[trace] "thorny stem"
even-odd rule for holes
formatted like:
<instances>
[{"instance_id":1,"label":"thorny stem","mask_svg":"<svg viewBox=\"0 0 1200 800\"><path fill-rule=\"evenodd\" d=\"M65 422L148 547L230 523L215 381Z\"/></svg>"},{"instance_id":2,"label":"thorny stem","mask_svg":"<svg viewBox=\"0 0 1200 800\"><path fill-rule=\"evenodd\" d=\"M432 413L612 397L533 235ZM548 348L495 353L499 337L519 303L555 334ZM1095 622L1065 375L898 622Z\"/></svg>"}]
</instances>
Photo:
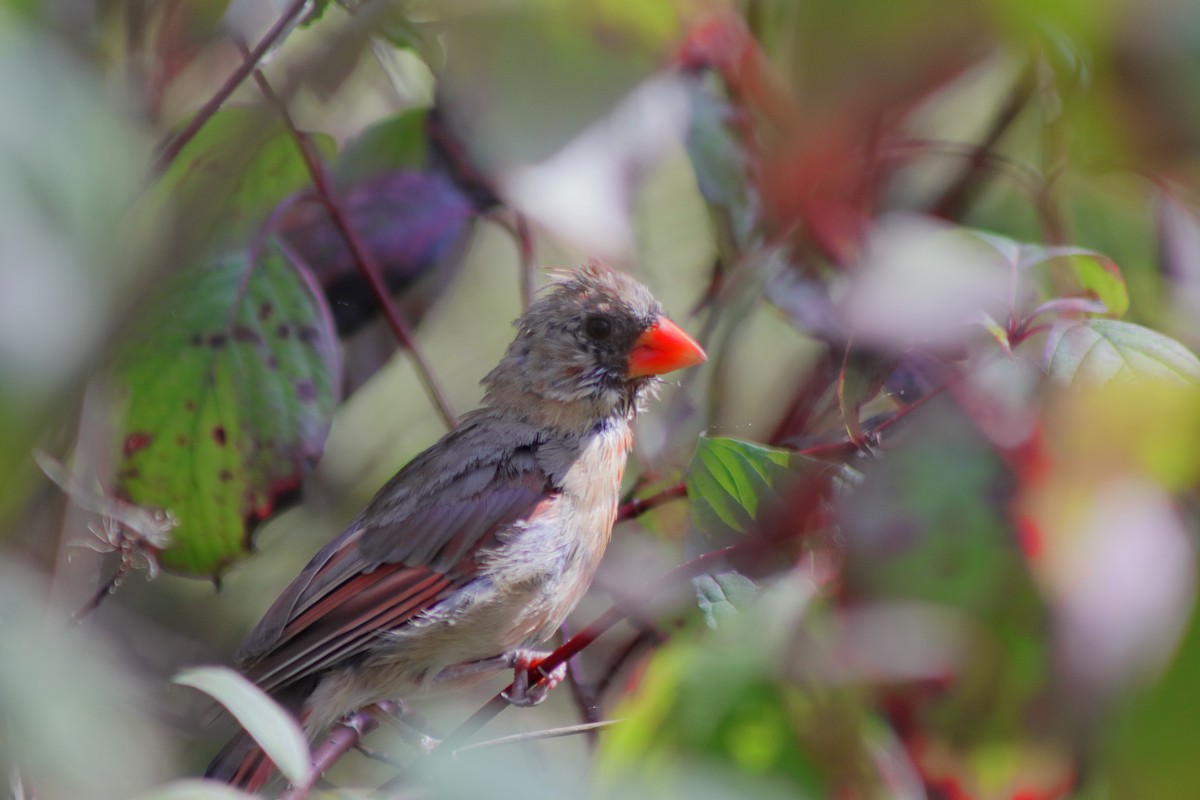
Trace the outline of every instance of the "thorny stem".
<instances>
[{"instance_id":1,"label":"thorny stem","mask_svg":"<svg viewBox=\"0 0 1200 800\"><path fill-rule=\"evenodd\" d=\"M155 160L151 170L152 177L160 176L187 145L249 75L256 71L262 58L292 26L295 20L304 10L310 0L293 0L254 48L248 51L242 48L244 55L243 63L233 72L196 114L184 129L161 147L159 156Z\"/></svg>"},{"instance_id":2,"label":"thorny stem","mask_svg":"<svg viewBox=\"0 0 1200 800\"><path fill-rule=\"evenodd\" d=\"M356 266L368 281L389 325L400 344L410 355L422 384L447 428L454 428L457 417L423 353L416 345L411 326L394 302L381 276L381 271L372 253L365 245L346 215L337 197L322 160L314 150L308 137L297 129L287 110L260 71L254 70L254 78L265 98L277 109L300 150L318 197L327 210L350 250Z\"/></svg>"}]
</instances>

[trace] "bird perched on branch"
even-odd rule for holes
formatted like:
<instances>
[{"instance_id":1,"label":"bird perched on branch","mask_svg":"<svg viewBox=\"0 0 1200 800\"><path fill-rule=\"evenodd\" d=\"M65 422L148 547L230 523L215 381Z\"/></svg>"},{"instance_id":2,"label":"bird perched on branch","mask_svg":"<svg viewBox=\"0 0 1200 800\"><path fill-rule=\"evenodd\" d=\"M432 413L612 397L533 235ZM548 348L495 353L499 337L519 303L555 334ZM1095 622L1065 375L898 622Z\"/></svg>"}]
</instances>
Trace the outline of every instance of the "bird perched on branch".
<instances>
[{"instance_id":1,"label":"bird perched on branch","mask_svg":"<svg viewBox=\"0 0 1200 800\"><path fill-rule=\"evenodd\" d=\"M280 596L239 650L238 659L247 676L300 717L311 737L360 707L458 684L509 667L524 675L538 657L526 649L550 638L588 589L611 535L636 412L659 375L705 361L701 347L668 318L648 289L627 276L595 262L562 276L516 321L517 334L501 361L485 378L483 407L465 416L457 427L399 471L344 532L322 549ZM224 749L209 767L207 775L255 790L266 781L273 765L244 732ZM547 688L544 682L509 699L529 705Z\"/></svg>"}]
</instances>

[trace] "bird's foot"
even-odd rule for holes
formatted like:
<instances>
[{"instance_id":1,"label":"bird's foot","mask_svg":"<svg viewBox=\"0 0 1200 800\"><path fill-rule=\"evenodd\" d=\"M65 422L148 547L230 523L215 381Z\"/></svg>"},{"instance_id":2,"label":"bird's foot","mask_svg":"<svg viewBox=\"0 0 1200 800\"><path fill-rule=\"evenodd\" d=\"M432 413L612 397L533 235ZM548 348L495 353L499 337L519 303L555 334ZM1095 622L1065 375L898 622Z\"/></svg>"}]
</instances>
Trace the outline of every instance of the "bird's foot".
<instances>
[{"instance_id":1,"label":"bird's foot","mask_svg":"<svg viewBox=\"0 0 1200 800\"><path fill-rule=\"evenodd\" d=\"M511 704L523 707L536 706L545 700L548 695L566 676L567 665L562 663L549 672L543 671L539 664L549 655L545 652L529 650L515 650L505 655L509 661L509 665L514 671L514 678L512 688L502 693L502 697ZM531 670L536 670L542 677L531 685L529 680Z\"/></svg>"}]
</instances>

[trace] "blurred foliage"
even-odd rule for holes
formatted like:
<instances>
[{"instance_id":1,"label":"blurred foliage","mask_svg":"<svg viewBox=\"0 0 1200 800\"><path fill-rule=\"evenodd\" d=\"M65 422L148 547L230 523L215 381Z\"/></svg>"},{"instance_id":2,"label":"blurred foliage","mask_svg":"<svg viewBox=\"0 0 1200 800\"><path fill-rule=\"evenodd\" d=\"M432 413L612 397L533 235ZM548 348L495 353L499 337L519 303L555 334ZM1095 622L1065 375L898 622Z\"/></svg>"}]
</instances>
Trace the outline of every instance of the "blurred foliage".
<instances>
[{"instance_id":1,"label":"blurred foliage","mask_svg":"<svg viewBox=\"0 0 1200 800\"><path fill-rule=\"evenodd\" d=\"M1195 792L1200 616L1195 614L1200 411L1200 5L1174 0L917 0L692 0L251 2L15 2L0 3L0 732L0 758L13 798L235 798L233 791L192 779L226 734L194 691L170 684L180 667L220 661L301 565L393 471L443 432L419 370L381 321L369 260L455 409L473 407L542 264L564 266L599 252L643 278L711 353L709 364L669 385L640 419L628 509L597 585L570 623L575 632L616 599L661 595L576 657L571 682L537 712L502 714L486 738L617 718L600 732L429 755L407 735L378 730L370 742L396 763L342 757L324 795L495 797L1184 798ZM181 681L214 694L304 771L297 735L228 672L189 672ZM450 735L500 684L416 703L430 735ZM147 561L221 581L221 592L173 573L147 584L129 573ZM260 73L227 83L270 29Z\"/></svg>"}]
</instances>

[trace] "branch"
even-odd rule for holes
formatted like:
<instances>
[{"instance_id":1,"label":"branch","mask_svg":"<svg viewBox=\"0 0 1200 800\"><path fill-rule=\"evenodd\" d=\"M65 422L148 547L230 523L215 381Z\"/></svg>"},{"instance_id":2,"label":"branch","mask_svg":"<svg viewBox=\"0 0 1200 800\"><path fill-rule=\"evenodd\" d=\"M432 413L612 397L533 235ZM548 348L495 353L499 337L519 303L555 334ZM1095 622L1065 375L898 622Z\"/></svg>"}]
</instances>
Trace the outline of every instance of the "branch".
<instances>
[{"instance_id":1,"label":"branch","mask_svg":"<svg viewBox=\"0 0 1200 800\"><path fill-rule=\"evenodd\" d=\"M534 283L535 259L535 242L531 227L526 216L517 211L515 230L520 252L521 284L523 308L527 309L532 304L535 292Z\"/></svg>"},{"instance_id":2,"label":"branch","mask_svg":"<svg viewBox=\"0 0 1200 800\"><path fill-rule=\"evenodd\" d=\"M280 800L306 800L324 772L330 768L344 755L358 745L366 734L378 727L380 723L375 706L369 706L356 712L347 719L335 726L313 755L312 768L307 779L303 783L291 787L281 796Z\"/></svg>"},{"instance_id":3,"label":"branch","mask_svg":"<svg viewBox=\"0 0 1200 800\"><path fill-rule=\"evenodd\" d=\"M454 428L457 417L423 353L416 345L411 326L394 302L381 276L381 271L371 251L367 248L346 214L336 194L322 160L314 150L309 139L297 129L286 108L259 70L254 70L254 78L265 98L277 109L300 150L318 198L326 208L332 220L346 242L356 266L368 281L389 325L400 344L410 354L420 380L439 414L448 428Z\"/></svg>"},{"instance_id":4,"label":"branch","mask_svg":"<svg viewBox=\"0 0 1200 800\"><path fill-rule=\"evenodd\" d=\"M983 184L978 172L992 157L992 151L1030 101L1036 87L1036 80L1032 66L1027 66L1017 80L1011 91L1000 108L988 131L975 147L960 173L931 205L932 214L947 219L957 219L969 206L975 196L979 194Z\"/></svg>"},{"instance_id":5,"label":"branch","mask_svg":"<svg viewBox=\"0 0 1200 800\"><path fill-rule=\"evenodd\" d=\"M241 46L244 57L243 63L233 72L196 114L183 130L160 147L160 151L151 168L151 177L159 177L249 75L256 71L262 58L293 25L296 19L304 10L310 0L293 0L256 46L248 52Z\"/></svg>"},{"instance_id":6,"label":"branch","mask_svg":"<svg viewBox=\"0 0 1200 800\"><path fill-rule=\"evenodd\" d=\"M618 522L636 517L658 506L677 499L685 499L687 495L686 483L681 482L650 496L639 499L635 498L619 507L616 519Z\"/></svg>"}]
</instances>

